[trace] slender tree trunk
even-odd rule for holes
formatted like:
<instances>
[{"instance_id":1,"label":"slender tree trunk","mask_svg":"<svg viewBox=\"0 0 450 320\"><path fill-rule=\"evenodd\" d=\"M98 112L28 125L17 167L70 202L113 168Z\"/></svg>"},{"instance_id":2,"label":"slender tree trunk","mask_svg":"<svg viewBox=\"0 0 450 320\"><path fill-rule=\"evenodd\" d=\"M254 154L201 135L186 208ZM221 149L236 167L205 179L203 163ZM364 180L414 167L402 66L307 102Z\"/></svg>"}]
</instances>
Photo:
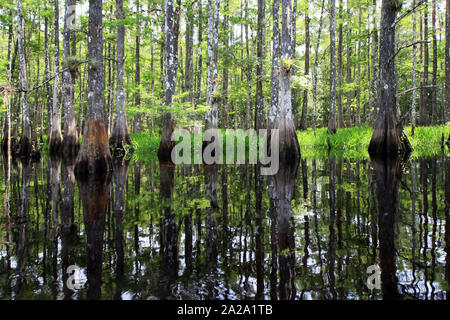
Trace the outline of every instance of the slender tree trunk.
<instances>
[{"instance_id":1,"label":"slender tree trunk","mask_svg":"<svg viewBox=\"0 0 450 320\"><path fill-rule=\"evenodd\" d=\"M48 80L50 76L50 70L49 72L50 66L49 49L48 26L48 18L46 15L44 22L44 44L45 66L45 71L44 69L45 77L45 81L49 81ZM51 83L47 82L45 86L46 92L47 117L47 136L50 137L51 131L51 118L52 100L50 84ZM45 3L45 10L47 10L47 0Z\"/></svg>"},{"instance_id":2,"label":"slender tree trunk","mask_svg":"<svg viewBox=\"0 0 450 320\"><path fill-rule=\"evenodd\" d=\"M129 133L125 111L126 101L126 94L124 86L125 64L125 28L124 24L119 24L117 28L117 80L116 87L117 85L116 94L116 114L113 131L109 141L110 145L111 145L115 155L120 155L116 153L124 150L124 146L132 143ZM116 0L116 14L117 20L123 20L125 17L123 9L123 0Z\"/></svg>"},{"instance_id":3,"label":"slender tree trunk","mask_svg":"<svg viewBox=\"0 0 450 320\"><path fill-rule=\"evenodd\" d=\"M415 44L413 47L413 62L412 79L412 83L413 91L412 89L411 114L411 118L412 136L414 136L414 134L416 123L416 69L416 53L417 49ZM416 13L414 10L413 15L413 39L412 37L413 44L416 40ZM415 0L413 1L413 5L414 7L416 1Z\"/></svg>"},{"instance_id":4,"label":"slender tree trunk","mask_svg":"<svg viewBox=\"0 0 450 320\"><path fill-rule=\"evenodd\" d=\"M309 24L310 26L309 8L309 4L305 11L305 57L304 55L305 61L305 76L309 76L310 60L310 29ZM308 89L306 88L303 93L302 110L301 118L299 128L301 130L307 130L307 124L308 102Z\"/></svg>"},{"instance_id":5,"label":"slender tree trunk","mask_svg":"<svg viewBox=\"0 0 450 320\"><path fill-rule=\"evenodd\" d=\"M450 109L450 0L446 0L446 8L445 31L445 83L446 99L445 104L443 107L447 114Z\"/></svg>"},{"instance_id":6,"label":"slender tree trunk","mask_svg":"<svg viewBox=\"0 0 450 320\"><path fill-rule=\"evenodd\" d=\"M323 19L323 15L325 4L325 0L322 0L321 11L319 22L318 36L315 51L315 60L313 72L313 106L312 127L315 135L316 125L316 119L317 91L317 73L319 54L319 49L322 27Z\"/></svg>"},{"instance_id":7,"label":"slender tree trunk","mask_svg":"<svg viewBox=\"0 0 450 320\"><path fill-rule=\"evenodd\" d=\"M193 78L194 74L193 55L193 46L194 24L193 1L187 4L188 7L186 13L186 49L185 72L185 89L188 93L187 97L185 100L190 102L192 105L193 101Z\"/></svg>"},{"instance_id":8,"label":"slender tree trunk","mask_svg":"<svg viewBox=\"0 0 450 320\"><path fill-rule=\"evenodd\" d=\"M411 148L407 138L403 131L402 123L397 121L396 96L395 61L394 57L396 48L395 43L395 23L396 14L400 9L400 4L395 0L383 0L382 5L382 14L380 31L380 89L379 104L380 108L372 137L369 146L369 153L380 156L397 155L398 151L409 152Z\"/></svg>"},{"instance_id":9,"label":"slender tree trunk","mask_svg":"<svg viewBox=\"0 0 450 320\"><path fill-rule=\"evenodd\" d=\"M258 62L256 70L256 94L255 103L256 101L255 110L255 129L260 129L264 127L263 118L263 111L265 104L263 93L264 60L265 56L264 50L265 44L265 25L264 21L265 11L265 0L258 0L258 11L257 34L257 52Z\"/></svg>"},{"instance_id":10,"label":"slender tree trunk","mask_svg":"<svg viewBox=\"0 0 450 320\"><path fill-rule=\"evenodd\" d=\"M217 95L218 85L218 33L219 16L220 8L220 0L214 0L214 15L213 12L213 0L208 0L208 41L207 64L207 90L206 105L212 108L206 111L205 120L205 129L218 128L218 99Z\"/></svg>"},{"instance_id":11,"label":"slender tree trunk","mask_svg":"<svg viewBox=\"0 0 450 320\"><path fill-rule=\"evenodd\" d=\"M373 0L373 13L372 13L374 29L372 32L372 48L371 52L372 60L373 80L371 84L372 94L373 98L371 102L373 106L373 110L371 114L371 123L375 124L379 110L379 103L378 99L379 95L378 93L379 87L379 79L378 56L378 26L376 16L377 18L377 0Z\"/></svg>"},{"instance_id":12,"label":"slender tree trunk","mask_svg":"<svg viewBox=\"0 0 450 320\"><path fill-rule=\"evenodd\" d=\"M335 41L336 23L335 0L329 0L330 20L330 106L328 124L328 131L333 134L337 133L336 132L336 45Z\"/></svg>"},{"instance_id":13,"label":"slender tree trunk","mask_svg":"<svg viewBox=\"0 0 450 320\"><path fill-rule=\"evenodd\" d=\"M423 65L424 69L423 74L423 81L421 91L421 97L422 97L420 105L419 116L419 123L421 126L425 126L429 124L429 118L428 101L429 89L427 88L428 84L428 74L429 69L428 65L429 61L429 57L428 42L422 43L423 49ZM423 38L426 42L428 38L428 22L427 5L427 1L425 1L424 21L423 32Z\"/></svg>"},{"instance_id":14,"label":"slender tree trunk","mask_svg":"<svg viewBox=\"0 0 450 320\"><path fill-rule=\"evenodd\" d=\"M347 0L347 20L346 49L347 58L346 65L346 80L348 86L352 83L351 64L351 20L352 18L349 5L349 0ZM347 90L346 98L347 102L347 108L346 112L347 120L347 127L352 127L352 114L351 110L352 96L352 92L349 90Z\"/></svg>"},{"instance_id":15,"label":"slender tree trunk","mask_svg":"<svg viewBox=\"0 0 450 320\"><path fill-rule=\"evenodd\" d=\"M300 149L297 138L292 110L290 80L294 67L292 64L293 50L291 37L292 33L291 29L292 25L290 19L292 13L292 9L290 0L282 0L282 24L281 59L280 78L279 101L278 110L275 112L271 111L270 118L270 130L279 129L279 158L281 163L292 163L297 162L300 156ZM274 7L274 12L278 9Z\"/></svg>"},{"instance_id":16,"label":"slender tree trunk","mask_svg":"<svg viewBox=\"0 0 450 320\"><path fill-rule=\"evenodd\" d=\"M140 4L139 0L137 2L137 13L136 11L138 21L135 42L135 82L136 90L134 98L135 102L135 107L139 108L141 104L140 85L140 27L139 23L140 19ZM141 114L137 113L134 118L134 132L139 132L142 130L141 125Z\"/></svg>"},{"instance_id":17,"label":"slender tree trunk","mask_svg":"<svg viewBox=\"0 0 450 320\"><path fill-rule=\"evenodd\" d=\"M222 92L222 108L221 127L228 128L229 124L228 115L229 91L229 74L228 70L231 64L230 61L230 54L224 55L223 66ZM223 29L225 33L224 40L224 48L228 48L229 44L230 33L229 24L229 0L225 0L225 8L223 24Z\"/></svg>"},{"instance_id":18,"label":"slender tree trunk","mask_svg":"<svg viewBox=\"0 0 450 320\"><path fill-rule=\"evenodd\" d=\"M357 105L356 124L359 128L361 125L361 113L360 109L361 97L361 87L360 89L361 81L361 61L360 63L361 57L361 36L362 14L362 9L360 4L359 9L359 17L358 34L357 55L357 87Z\"/></svg>"},{"instance_id":19,"label":"slender tree trunk","mask_svg":"<svg viewBox=\"0 0 450 320\"><path fill-rule=\"evenodd\" d=\"M432 97L432 124L435 125L438 123L437 118L438 117L437 110L437 61L438 57L437 38L436 33L437 35L436 24L436 14L437 7L436 0L433 0L432 3L433 7L432 12L432 28L433 60L432 83L433 88L431 89Z\"/></svg>"},{"instance_id":20,"label":"slender tree trunk","mask_svg":"<svg viewBox=\"0 0 450 320\"><path fill-rule=\"evenodd\" d=\"M272 59L271 82L271 97L269 115L269 127L271 128L274 126L278 111L279 107L279 75L280 71L279 64L280 49L279 34L279 16L280 0L273 0L273 7L272 11L273 17L273 33L272 46L273 44L272 53Z\"/></svg>"},{"instance_id":21,"label":"slender tree trunk","mask_svg":"<svg viewBox=\"0 0 450 320\"><path fill-rule=\"evenodd\" d=\"M246 129L251 129L251 107L252 103L251 98L251 80L252 66L250 61L249 40L249 27L248 10L249 12L248 5L248 0L245 0L244 8L245 16L244 18L246 22L245 25L245 42L246 54L247 62L245 66L245 72L247 83L247 91L246 114Z\"/></svg>"},{"instance_id":22,"label":"slender tree trunk","mask_svg":"<svg viewBox=\"0 0 450 320\"><path fill-rule=\"evenodd\" d=\"M342 104L343 70L343 55L342 57L343 51L343 25L342 21L343 5L343 0L339 0L339 14L340 20L338 30L338 47L337 52L338 58L337 56L338 61L337 64L338 68L337 73L338 71L338 83L337 96L338 122L337 124L339 129L345 127L344 122L343 108Z\"/></svg>"},{"instance_id":23,"label":"slender tree trunk","mask_svg":"<svg viewBox=\"0 0 450 320\"><path fill-rule=\"evenodd\" d=\"M82 144L76 160L75 169L75 173L77 177L84 178L91 175L103 175L111 169L111 158L105 122L104 72L103 67L103 34L102 11L102 0L89 0L89 26L88 59L89 63L88 78L88 96L86 121Z\"/></svg>"},{"instance_id":24,"label":"slender tree trunk","mask_svg":"<svg viewBox=\"0 0 450 320\"><path fill-rule=\"evenodd\" d=\"M24 20L21 1L17 0L17 11L18 33L19 66L20 76L22 93L21 91L22 105L22 134L20 144L20 156L24 158L29 158L31 151L31 132L29 115L29 111L27 99L27 92L26 94L27 86L26 63L24 41Z\"/></svg>"},{"instance_id":25,"label":"slender tree trunk","mask_svg":"<svg viewBox=\"0 0 450 320\"><path fill-rule=\"evenodd\" d=\"M167 106L171 106L176 87L177 61L176 61L178 53L177 46L178 35L175 34L175 28L176 24L174 19L176 19L174 12L174 4L173 0L167 0L166 5L166 11L165 15L166 19L165 26L165 33L166 37L165 41L166 63L166 77L165 81L166 85L165 90L165 103ZM158 158L162 161L170 161L172 148L174 147L174 142L170 140L174 129L174 123L173 114L170 112L166 112L163 117L163 124L161 140L158 152Z\"/></svg>"},{"instance_id":26,"label":"slender tree trunk","mask_svg":"<svg viewBox=\"0 0 450 320\"><path fill-rule=\"evenodd\" d=\"M11 80L12 62L11 58L12 56L11 52L12 48L11 49L12 43L13 31L12 20L9 26L8 39L8 55L7 78L7 85L5 89L4 101L6 108L6 120L4 128L4 133L2 143L2 151L8 160L7 167L9 171L9 159L11 155ZM7 185L8 193L9 197L9 182ZM12 19L12 11L10 16ZM9 175L8 177L8 183L9 181Z\"/></svg>"},{"instance_id":27,"label":"slender tree trunk","mask_svg":"<svg viewBox=\"0 0 450 320\"><path fill-rule=\"evenodd\" d=\"M63 153L64 157L72 157L76 156L79 147L78 142L78 134L76 125L76 121L74 101L74 88L75 90L74 81L78 71L74 67L70 65L71 63L70 47L71 33L69 22L70 22L69 17L74 14L73 10L74 0L67 0L65 7L65 20L64 29L63 52L63 64L65 68L69 67L71 69L64 71L63 76L64 107L65 116L64 119L64 128Z\"/></svg>"},{"instance_id":28,"label":"slender tree trunk","mask_svg":"<svg viewBox=\"0 0 450 320\"><path fill-rule=\"evenodd\" d=\"M203 14L202 13L202 0L198 0L198 19L197 17L198 23L198 48L197 75L197 87L196 100L196 104L200 104L201 100L201 92L202 72L202 68L203 64L202 57L202 47L201 45L203 41L202 36L203 32L202 21Z\"/></svg>"},{"instance_id":29,"label":"slender tree trunk","mask_svg":"<svg viewBox=\"0 0 450 320\"><path fill-rule=\"evenodd\" d=\"M54 7L55 16L54 25L55 23L54 30L55 51L54 56L54 71L55 75L53 87L53 95L52 118L51 125L52 125L49 142L50 153L54 155L59 154L61 151L62 142L61 127L61 107L59 101L59 83L60 79L59 75L60 61L59 38L59 0L54 0Z\"/></svg>"}]
</instances>

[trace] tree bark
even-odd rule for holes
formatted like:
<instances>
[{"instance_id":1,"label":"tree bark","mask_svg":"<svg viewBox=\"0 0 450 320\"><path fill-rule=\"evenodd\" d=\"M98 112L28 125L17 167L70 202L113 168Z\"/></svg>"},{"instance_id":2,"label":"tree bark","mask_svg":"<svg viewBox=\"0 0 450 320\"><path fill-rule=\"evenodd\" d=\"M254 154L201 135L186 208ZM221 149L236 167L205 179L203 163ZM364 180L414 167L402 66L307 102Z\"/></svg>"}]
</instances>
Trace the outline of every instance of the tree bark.
<instances>
[{"instance_id":1,"label":"tree bark","mask_svg":"<svg viewBox=\"0 0 450 320\"><path fill-rule=\"evenodd\" d=\"M310 30L309 26L310 22L309 11L309 4L305 11L305 57L304 55L305 61L305 76L309 76L310 54ZM307 124L308 102L308 89L306 88L303 93L302 110L301 118L299 128L301 130L307 130Z\"/></svg>"},{"instance_id":2,"label":"tree bark","mask_svg":"<svg viewBox=\"0 0 450 320\"><path fill-rule=\"evenodd\" d=\"M114 127L109 142L114 151L114 155L120 156L119 155L123 154L125 144L129 146L132 142L129 134L126 115L125 113L126 99L126 94L124 86L125 64L125 28L124 24L119 22L117 29L117 80L116 87L117 85L116 94L116 116L114 122ZM117 20L123 20L125 17L123 9L123 0L116 0L116 10Z\"/></svg>"},{"instance_id":3,"label":"tree bark","mask_svg":"<svg viewBox=\"0 0 450 320\"><path fill-rule=\"evenodd\" d=\"M445 31L445 85L446 97L445 106L442 107L445 109L447 114L449 109L450 111L450 0L446 0L446 8Z\"/></svg>"},{"instance_id":4,"label":"tree bark","mask_svg":"<svg viewBox=\"0 0 450 320\"><path fill-rule=\"evenodd\" d=\"M205 120L205 129L218 128L218 123L218 83L218 29L220 6L220 0L214 0L214 15L213 12L213 0L208 0L208 40L207 63L207 90L206 105L210 107L210 109L206 111Z\"/></svg>"},{"instance_id":5,"label":"tree bark","mask_svg":"<svg viewBox=\"0 0 450 320\"><path fill-rule=\"evenodd\" d=\"M79 149L78 140L78 134L76 125L76 121L74 105L74 82L77 72L76 67L71 66L70 57L71 59L70 48L71 32L69 22L70 22L69 17L75 13L71 11L75 2L74 0L67 0L65 7L65 21L64 28L63 51L63 64L65 69L70 68L69 70L64 71L63 76L64 109L65 113L64 120L64 138L62 148L64 157L75 157Z\"/></svg>"},{"instance_id":6,"label":"tree bark","mask_svg":"<svg viewBox=\"0 0 450 320\"><path fill-rule=\"evenodd\" d=\"M257 55L258 61L256 69L256 78L255 117L255 129L261 129L264 127L263 112L264 107L265 103L263 93L264 60L265 56L264 50L265 44L265 25L264 21L265 9L265 0L258 0L258 11L257 34Z\"/></svg>"},{"instance_id":7,"label":"tree bark","mask_svg":"<svg viewBox=\"0 0 450 320\"><path fill-rule=\"evenodd\" d=\"M437 48L436 15L436 0L433 0L432 3L433 7L432 12L432 31L433 59L432 84L433 88L431 89L432 99L432 124L435 125L438 123L437 118L438 114L437 113L437 61L438 57Z\"/></svg>"},{"instance_id":8,"label":"tree bark","mask_svg":"<svg viewBox=\"0 0 450 320\"><path fill-rule=\"evenodd\" d=\"M185 100L193 104L193 78L194 74L193 57L193 46L194 24L193 2L189 2L187 5L186 18L186 48L185 71L185 90L188 94Z\"/></svg>"},{"instance_id":9,"label":"tree bark","mask_svg":"<svg viewBox=\"0 0 450 320\"><path fill-rule=\"evenodd\" d=\"M400 9L400 5L398 1L394 0L383 0L382 5L382 12L380 32L380 58L379 62L380 72L380 85L379 104L380 108L372 137L369 146L369 153L381 156L396 155L399 151L407 153L412 150L407 138L403 131L402 123L397 120L396 96L395 61L394 57L396 48L395 45L395 20L396 14Z\"/></svg>"},{"instance_id":10,"label":"tree bark","mask_svg":"<svg viewBox=\"0 0 450 320\"><path fill-rule=\"evenodd\" d=\"M88 55L89 64L88 68L88 95L86 121L82 144L76 160L75 169L75 174L80 178L85 178L92 175L103 175L111 169L111 159L105 121L104 73L103 66L103 41L102 6L102 0L89 0L89 30Z\"/></svg>"},{"instance_id":11,"label":"tree bark","mask_svg":"<svg viewBox=\"0 0 450 320\"><path fill-rule=\"evenodd\" d=\"M58 96L59 84L60 55L59 44L59 1L55 0L54 3L55 20L54 21L55 26L54 27L55 50L54 55L54 71L55 75L53 87L53 101L52 112L51 131L50 135L49 142L50 153L54 155L60 154L62 145L61 124L61 109Z\"/></svg>"},{"instance_id":12,"label":"tree bark","mask_svg":"<svg viewBox=\"0 0 450 320\"><path fill-rule=\"evenodd\" d=\"M328 132L335 134L336 132L336 45L335 41L336 23L335 0L329 0L330 12L330 106L328 124Z\"/></svg>"},{"instance_id":13,"label":"tree bark","mask_svg":"<svg viewBox=\"0 0 450 320\"><path fill-rule=\"evenodd\" d=\"M344 120L342 101L343 71L343 55L342 57L343 51L343 24L340 20L338 30L338 42L337 57L338 63L337 61L338 71L337 69L338 77L337 101L338 117L337 115L338 121L338 128L342 128L345 127ZM343 6L343 0L339 0L339 15L342 20Z\"/></svg>"},{"instance_id":14,"label":"tree bark","mask_svg":"<svg viewBox=\"0 0 450 320\"><path fill-rule=\"evenodd\" d=\"M26 89L27 91L27 84L26 63L24 41L24 20L21 1L17 0L17 11L18 33L19 66L20 76L22 93L21 91L22 105L22 134L20 144L20 156L26 159L30 157L31 151L31 132L29 114L29 112Z\"/></svg>"},{"instance_id":15,"label":"tree bark","mask_svg":"<svg viewBox=\"0 0 450 320\"><path fill-rule=\"evenodd\" d=\"M178 52L177 47L178 36L175 31L176 23L175 24L174 4L173 0L168 0L166 4L166 11L165 15L166 19L165 26L165 31L166 37L165 41L166 63L165 94L165 102L166 106L171 106L173 97L175 93L177 68L177 61ZM171 160L171 152L174 146L174 142L170 140L174 129L174 123L173 114L170 112L166 112L163 117L163 125L160 145L158 151L158 158L162 161L166 162Z\"/></svg>"},{"instance_id":16,"label":"tree bark","mask_svg":"<svg viewBox=\"0 0 450 320\"><path fill-rule=\"evenodd\" d=\"M300 149L296 133L292 110L290 80L294 67L292 62L293 52L291 37L292 33L291 29L292 25L290 19L292 13L291 0L282 0L282 30L281 53L280 83L279 96L279 105L277 111L270 114L270 129L279 129L279 155L280 163L290 163L297 162L300 156ZM274 14L276 9L274 6Z\"/></svg>"},{"instance_id":17,"label":"tree bark","mask_svg":"<svg viewBox=\"0 0 450 320\"><path fill-rule=\"evenodd\" d=\"M429 67L428 65L429 61L429 57L428 42L422 43L423 49L423 68L424 66L423 75L423 81L421 91L421 100L419 114L419 125L423 126L427 126L429 123L428 97L429 93L429 89L424 87L428 86L428 79ZM427 8L425 8L424 15L423 20L424 18L423 31L423 39L427 41L428 35L428 19ZM427 0L425 2L425 7L427 7Z\"/></svg>"}]
</instances>

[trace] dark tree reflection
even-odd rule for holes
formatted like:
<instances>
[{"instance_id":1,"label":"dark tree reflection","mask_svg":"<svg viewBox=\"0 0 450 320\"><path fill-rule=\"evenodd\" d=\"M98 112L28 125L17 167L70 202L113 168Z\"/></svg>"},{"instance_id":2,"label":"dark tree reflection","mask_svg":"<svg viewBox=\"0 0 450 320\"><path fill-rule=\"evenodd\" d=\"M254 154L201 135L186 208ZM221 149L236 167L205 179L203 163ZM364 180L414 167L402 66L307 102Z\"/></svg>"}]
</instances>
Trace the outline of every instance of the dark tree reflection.
<instances>
[{"instance_id":1,"label":"dark tree reflection","mask_svg":"<svg viewBox=\"0 0 450 320\"><path fill-rule=\"evenodd\" d=\"M402 172L402 164L407 160L403 158L388 158L380 159L372 156L372 164L376 186L376 201L378 210L379 248L379 254L381 274L381 286L383 298L388 300L400 298L395 257L396 250L395 245L395 224L397 216L398 200L398 190Z\"/></svg>"},{"instance_id":2,"label":"dark tree reflection","mask_svg":"<svg viewBox=\"0 0 450 320\"><path fill-rule=\"evenodd\" d=\"M160 279L161 299L167 299L172 298L171 286L177 278L178 272L178 232L176 222L176 216L172 211L173 192L174 182L174 177L175 165L168 163L160 163L160 192L163 203L162 210L162 218L163 220L161 232L161 254L162 256L160 268Z\"/></svg>"},{"instance_id":3,"label":"dark tree reflection","mask_svg":"<svg viewBox=\"0 0 450 320\"><path fill-rule=\"evenodd\" d=\"M87 294L87 299L101 299L102 295L101 288L102 283L103 251L105 224L105 216L109 197L110 175L98 177L89 176L84 179L77 181L83 208L83 213L86 236Z\"/></svg>"},{"instance_id":4,"label":"dark tree reflection","mask_svg":"<svg viewBox=\"0 0 450 320\"><path fill-rule=\"evenodd\" d=\"M113 161L114 172L113 173L115 190L114 195L114 209L115 225L116 227L115 232L116 266L116 291L114 295L114 299L121 299L121 290L124 274L125 261L124 260L124 216L126 205L126 188L128 173L129 161L124 159L116 158Z\"/></svg>"},{"instance_id":5,"label":"dark tree reflection","mask_svg":"<svg viewBox=\"0 0 450 320\"><path fill-rule=\"evenodd\" d=\"M269 194L271 210L271 219L273 224L275 221L274 213L277 219L278 256L279 274L279 299L294 299L296 294L294 282L295 272L295 260L294 251L295 245L294 232L291 219L292 200L294 196L296 179L299 161L291 164L280 164L277 174L269 177ZM271 249L273 255L275 250ZM275 266L272 261L272 268ZM272 277L274 276L273 271L272 269ZM272 233L272 241L274 236Z\"/></svg>"}]
</instances>

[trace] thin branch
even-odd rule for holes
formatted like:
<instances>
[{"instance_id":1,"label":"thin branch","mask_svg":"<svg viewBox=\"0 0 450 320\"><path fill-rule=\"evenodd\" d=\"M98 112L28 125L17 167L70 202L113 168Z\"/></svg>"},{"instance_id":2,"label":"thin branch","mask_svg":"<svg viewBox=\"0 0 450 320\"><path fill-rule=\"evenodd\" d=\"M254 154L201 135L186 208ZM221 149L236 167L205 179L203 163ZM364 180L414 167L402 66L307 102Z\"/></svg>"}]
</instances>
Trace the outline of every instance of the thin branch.
<instances>
[{"instance_id":1,"label":"thin branch","mask_svg":"<svg viewBox=\"0 0 450 320\"><path fill-rule=\"evenodd\" d=\"M412 12L418 7L424 3L425 3L426 0L420 0L415 6L411 8L401 15L400 14L399 18L394 21L394 22L391 26L391 28L394 28L401 20Z\"/></svg>"},{"instance_id":2,"label":"thin branch","mask_svg":"<svg viewBox=\"0 0 450 320\"><path fill-rule=\"evenodd\" d=\"M60 74L71 69L72 68L68 67L66 68L61 70L57 73L56 73L51 77L45 81L38 85L30 89L25 90L21 88L17 89L16 88L16 92L22 92L29 93L40 88L55 78ZM80 65L88 62L88 60L83 60L85 61L81 61L76 64L78 66Z\"/></svg>"},{"instance_id":3,"label":"thin branch","mask_svg":"<svg viewBox=\"0 0 450 320\"><path fill-rule=\"evenodd\" d=\"M393 56L391 56L388 62L389 63L399 54L401 50L414 46L421 43L429 43L429 41L427 40L420 40L415 42L398 48L396 52Z\"/></svg>"},{"instance_id":4,"label":"thin branch","mask_svg":"<svg viewBox=\"0 0 450 320\"><path fill-rule=\"evenodd\" d=\"M421 89L430 88L434 88L438 86L430 85L426 85L428 86L421 86L408 89L397 94L397 96L399 96L405 94L414 90Z\"/></svg>"}]
</instances>

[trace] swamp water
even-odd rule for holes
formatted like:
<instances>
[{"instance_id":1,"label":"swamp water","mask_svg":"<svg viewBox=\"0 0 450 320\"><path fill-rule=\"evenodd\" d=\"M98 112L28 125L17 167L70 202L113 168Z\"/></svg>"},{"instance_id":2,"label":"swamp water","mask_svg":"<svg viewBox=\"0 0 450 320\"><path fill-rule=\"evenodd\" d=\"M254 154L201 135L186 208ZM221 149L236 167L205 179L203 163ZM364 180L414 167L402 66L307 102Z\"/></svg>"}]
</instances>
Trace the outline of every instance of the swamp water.
<instances>
[{"instance_id":1,"label":"swamp water","mask_svg":"<svg viewBox=\"0 0 450 320\"><path fill-rule=\"evenodd\" d=\"M244 165L228 166L171 166L135 160L114 163L114 172L104 179L77 181L73 174L73 165L60 160L43 159L34 164L1 162L0 179L0 299L397 299L448 299L450 295L450 159L443 154L425 159L410 159L406 162L394 161L347 160L334 157L327 159L301 159L297 166L281 167L276 177L259 176L257 166Z\"/></svg>"}]
</instances>

